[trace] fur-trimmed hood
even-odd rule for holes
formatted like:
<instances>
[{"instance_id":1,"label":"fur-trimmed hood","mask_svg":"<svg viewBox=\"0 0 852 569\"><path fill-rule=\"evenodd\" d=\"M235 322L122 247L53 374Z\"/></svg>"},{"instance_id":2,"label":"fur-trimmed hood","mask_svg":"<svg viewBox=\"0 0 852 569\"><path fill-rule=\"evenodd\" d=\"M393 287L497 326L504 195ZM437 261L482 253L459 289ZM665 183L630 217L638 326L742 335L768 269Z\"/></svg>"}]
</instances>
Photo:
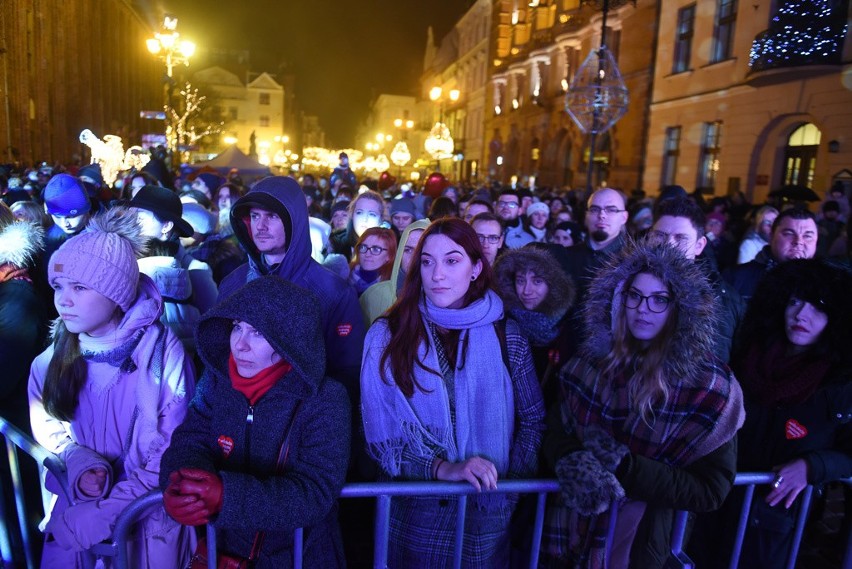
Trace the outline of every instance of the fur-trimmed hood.
<instances>
[{"instance_id":1,"label":"fur-trimmed hood","mask_svg":"<svg viewBox=\"0 0 852 569\"><path fill-rule=\"evenodd\" d=\"M9 224L0 231L0 265L8 263L20 268L30 267L35 258L44 248L44 232L42 228L29 222L19 221Z\"/></svg>"},{"instance_id":2,"label":"fur-trimmed hood","mask_svg":"<svg viewBox=\"0 0 852 569\"><path fill-rule=\"evenodd\" d=\"M572 280L562 269L556 258L546 251L532 247L524 247L520 249L510 249L498 257L494 267L496 288L504 303L506 311L524 308L515 290L515 275L520 272L532 271L547 282L549 289L547 296L535 311L556 319L561 318L575 302L576 290Z\"/></svg>"},{"instance_id":3,"label":"fur-trimmed hood","mask_svg":"<svg viewBox=\"0 0 852 569\"><path fill-rule=\"evenodd\" d=\"M667 348L668 353L665 359L666 377L684 380L696 380L700 375L701 366L713 355L720 304L704 271L693 261L688 259L677 249L666 244L654 245L643 242L630 243L604 265L592 281L583 311L583 317L588 335L582 349L584 355L593 360L599 360L611 352L613 347L612 325L624 309L621 297L626 281L638 273L650 273L668 285L677 313L677 322L673 340Z\"/></svg>"}]
</instances>

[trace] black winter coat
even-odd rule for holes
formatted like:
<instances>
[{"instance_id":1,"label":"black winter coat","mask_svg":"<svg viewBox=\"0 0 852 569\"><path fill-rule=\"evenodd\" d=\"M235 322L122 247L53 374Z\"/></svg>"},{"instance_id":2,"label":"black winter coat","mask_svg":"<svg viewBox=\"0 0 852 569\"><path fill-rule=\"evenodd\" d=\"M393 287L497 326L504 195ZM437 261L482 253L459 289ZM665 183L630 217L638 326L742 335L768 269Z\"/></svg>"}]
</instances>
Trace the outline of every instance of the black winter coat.
<instances>
[{"instance_id":1,"label":"black winter coat","mask_svg":"<svg viewBox=\"0 0 852 569\"><path fill-rule=\"evenodd\" d=\"M317 299L313 294L272 275L252 281L206 314L199 324L197 338L198 352L207 367L183 423L172 435L171 444L161 461L160 482L164 488L171 473L183 467L198 468L217 473L223 481L223 507L214 520L220 550L248 557L257 530L266 532L257 567L292 567L293 530L304 527L304 559L306 567L344 567L340 530L336 518L336 500L344 483L350 448L350 406L344 386L324 376L325 358ZM293 368L252 406L242 393L233 388L228 371L229 339L233 320L249 322ZM276 463L288 426L292 423L289 451L283 474L276 474Z\"/></svg>"}]
</instances>

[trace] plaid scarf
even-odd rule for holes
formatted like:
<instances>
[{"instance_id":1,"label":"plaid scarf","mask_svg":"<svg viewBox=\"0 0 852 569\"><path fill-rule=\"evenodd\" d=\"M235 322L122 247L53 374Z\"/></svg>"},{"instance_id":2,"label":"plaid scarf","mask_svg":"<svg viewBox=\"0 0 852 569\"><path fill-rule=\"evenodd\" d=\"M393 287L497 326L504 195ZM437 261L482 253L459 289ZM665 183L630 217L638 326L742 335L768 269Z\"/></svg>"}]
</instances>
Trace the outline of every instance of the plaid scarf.
<instances>
[{"instance_id":1,"label":"plaid scarf","mask_svg":"<svg viewBox=\"0 0 852 569\"><path fill-rule=\"evenodd\" d=\"M708 360L698 381L673 381L666 405L654 407L654 419L648 424L631 404L628 387L632 370L625 370L611 378L602 376L596 365L582 358L572 358L562 372L561 414L566 430L583 440L585 428L591 426L603 428L617 441L627 446L632 453L650 458L674 467L684 467L715 450L732 438L744 421L743 400L740 386L729 371ZM589 566L597 566L603 559L608 515L584 517L578 516L569 523L569 529L577 533L568 537L575 556ZM638 518L631 515L619 520L616 535L635 534ZM622 545L621 559L628 560L632 538ZM632 512L636 511L637 504L629 502Z\"/></svg>"}]
</instances>

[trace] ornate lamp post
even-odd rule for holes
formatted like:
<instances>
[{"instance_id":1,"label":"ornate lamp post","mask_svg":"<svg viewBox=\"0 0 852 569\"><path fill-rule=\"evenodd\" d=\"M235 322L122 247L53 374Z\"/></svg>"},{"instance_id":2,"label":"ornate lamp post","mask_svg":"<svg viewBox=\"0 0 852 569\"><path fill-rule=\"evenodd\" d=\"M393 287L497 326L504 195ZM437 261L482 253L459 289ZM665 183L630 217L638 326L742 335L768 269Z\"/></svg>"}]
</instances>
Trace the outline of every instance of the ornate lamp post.
<instances>
[{"instance_id":1,"label":"ornate lamp post","mask_svg":"<svg viewBox=\"0 0 852 569\"><path fill-rule=\"evenodd\" d=\"M587 176L587 192L591 194L594 184L594 160L596 136L605 132L610 128L626 113L629 99L627 89L612 53L606 47L606 29L607 15L610 8L622 4L625 0L602 0L602 22L601 43L599 49L592 51L578 70L572 83L566 92L565 101L565 109L583 133L590 133L590 143Z\"/></svg>"},{"instance_id":2,"label":"ornate lamp post","mask_svg":"<svg viewBox=\"0 0 852 569\"><path fill-rule=\"evenodd\" d=\"M436 86L430 90L429 95L430 99L434 102L439 102L439 120L432 128L425 141L424 146L426 150L436 161L436 170L440 172L440 161L451 157L454 149L454 142L449 128L444 122L444 107L443 88ZM458 89L451 89L448 93L449 100L454 103L460 98L460 92Z\"/></svg>"},{"instance_id":3,"label":"ornate lamp post","mask_svg":"<svg viewBox=\"0 0 852 569\"><path fill-rule=\"evenodd\" d=\"M174 67L178 65L188 66L190 58L195 52L196 47L193 42L180 39L180 35L176 30L178 19L169 15L165 15L161 31L155 33L153 38L146 40L147 49L164 63L166 67L166 74L164 81L166 88L166 133L170 151L175 153L177 140L173 133L173 125L169 124L170 111L173 107L173 90L175 82L173 78Z\"/></svg>"}]
</instances>

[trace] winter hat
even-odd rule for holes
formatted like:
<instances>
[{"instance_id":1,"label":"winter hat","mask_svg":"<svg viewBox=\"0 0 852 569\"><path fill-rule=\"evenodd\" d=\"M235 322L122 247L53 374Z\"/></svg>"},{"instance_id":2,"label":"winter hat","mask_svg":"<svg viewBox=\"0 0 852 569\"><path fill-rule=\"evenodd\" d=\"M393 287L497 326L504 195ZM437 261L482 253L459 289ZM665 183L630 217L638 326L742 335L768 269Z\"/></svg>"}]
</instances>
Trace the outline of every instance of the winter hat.
<instances>
[{"instance_id":1,"label":"winter hat","mask_svg":"<svg viewBox=\"0 0 852 569\"><path fill-rule=\"evenodd\" d=\"M101 170L100 165L96 163L92 163L80 169L77 175L84 183L88 182L98 187L102 186L104 182Z\"/></svg>"},{"instance_id":2,"label":"winter hat","mask_svg":"<svg viewBox=\"0 0 852 569\"><path fill-rule=\"evenodd\" d=\"M726 221L724 214L714 212L707 215L706 218L707 221L713 220L719 222L724 228Z\"/></svg>"},{"instance_id":3,"label":"winter hat","mask_svg":"<svg viewBox=\"0 0 852 569\"><path fill-rule=\"evenodd\" d=\"M197 203L184 203L182 218L191 225L195 233L203 235L209 235L216 232L218 221L218 216L214 213L210 212L201 205Z\"/></svg>"},{"instance_id":4,"label":"winter hat","mask_svg":"<svg viewBox=\"0 0 852 569\"><path fill-rule=\"evenodd\" d=\"M82 233L67 240L50 258L48 270L49 283L58 277L67 277L92 289L118 304L126 312L136 298L139 279L137 255L143 248L144 241L135 216L123 207L115 207L93 217Z\"/></svg>"},{"instance_id":5,"label":"winter hat","mask_svg":"<svg viewBox=\"0 0 852 569\"><path fill-rule=\"evenodd\" d=\"M408 213L416 218L416 210L413 201L409 198L399 198L391 200L390 212L391 216L397 213Z\"/></svg>"},{"instance_id":6,"label":"winter hat","mask_svg":"<svg viewBox=\"0 0 852 569\"><path fill-rule=\"evenodd\" d=\"M351 202L347 200L336 202L331 206L330 215L335 215L333 214L339 211L347 211Z\"/></svg>"},{"instance_id":7,"label":"winter hat","mask_svg":"<svg viewBox=\"0 0 852 569\"><path fill-rule=\"evenodd\" d=\"M211 200L202 192L198 190L190 189L189 190L185 190L179 193L179 200L185 205L189 203L196 203L207 209L211 209L212 205Z\"/></svg>"},{"instance_id":8,"label":"winter hat","mask_svg":"<svg viewBox=\"0 0 852 569\"><path fill-rule=\"evenodd\" d=\"M15 203L21 201L31 201L31 196L27 191L20 189L13 190L9 190L3 195L2 200L6 205L11 207Z\"/></svg>"},{"instance_id":9,"label":"winter hat","mask_svg":"<svg viewBox=\"0 0 852 569\"><path fill-rule=\"evenodd\" d=\"M82 215L90 211L91 206L85 187L80 180L68 174L61 173L51 178L44 189L44 201L49 214L67 217L74 217Z\"/></svg>"},{"instance_id":10,"label":"winter hat","mask_svg":"<svg viewBox=\"0 0 852 569\"><path fill-rule=\"evenodd\" d=\"M195 178L201 179L205 184L211 193L214 192L222 185L227 181L222 177L217 174L209 172L203 172L205 173L198 174Z\"/></svg>"},{"instance_id":11,"label":"winter hat","mask_svg":"<svg viewBox=\"0 0 852 569\"><path fill-rule=\"evenodd\" d=\"M182 218L183 206L177 194L166 188L158 186L147 185L142 187L128 205L152 212L162 222L170 221L174 223L175 229L180 236L189 237L193 235L193 227Z\"/></svg>"},{"instance_id":12,"label":"winter hat","mask_svg":"<svg viewBox=\"0 0 852 569\"><path fill-rule=\"evenodd\" d=\"M689 197L686 191L681 185L666 185L662 190L659 196L658 201L662 201L667 199L671 199Z\"/></svg>"},{"instance_id":13,"label":"winter hat","mask_svg":"<svg viewBox=\"0 0 852 569\"><path fill-rule=\"evenodd\" d=\"M22 182L20 178L16 176L15 177L11 177L8 181L7 186L10 190L13 189L18 189L22 187Z\"/></svg>"},{"instance_id":14,"label":"winter hat","mask_svg":"<svg viewBox=\"0 0 852 569\"><path fill-rule=\"evenodd\" d=\"M537 212L542 212L549 216L550 212L550 208L546 203L542 202L535 202L527 207L526 212L528 217Z\"/></svg>"}]
</instances>

